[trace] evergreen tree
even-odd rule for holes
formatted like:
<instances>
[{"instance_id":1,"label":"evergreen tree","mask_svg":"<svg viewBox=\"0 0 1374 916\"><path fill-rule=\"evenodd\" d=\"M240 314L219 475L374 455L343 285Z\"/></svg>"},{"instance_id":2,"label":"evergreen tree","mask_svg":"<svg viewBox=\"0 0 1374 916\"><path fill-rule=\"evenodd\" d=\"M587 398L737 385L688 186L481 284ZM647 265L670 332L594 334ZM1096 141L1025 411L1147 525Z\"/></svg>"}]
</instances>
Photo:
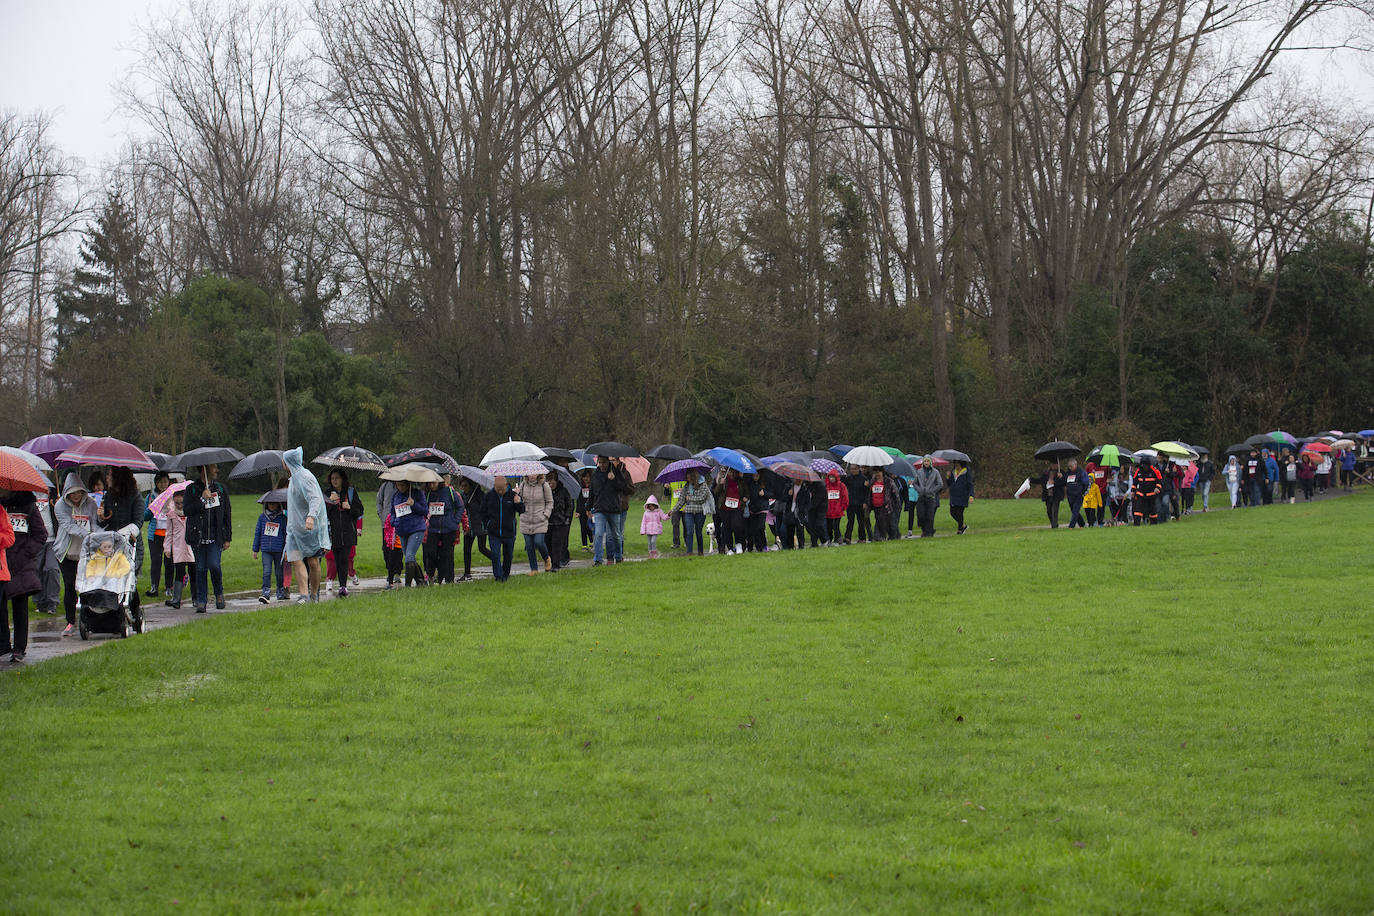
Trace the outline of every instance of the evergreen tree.
<instances>
[{"instance_id":1,"label":"evergreen tree","mask_svg":"<svg viewBox=\"0 0 1374 916\"><path fill-rule=\"evenodd\" d=\"M79 251L80 262L73 272L70 285L58 298L56 321L57 348L60 355L80 346L81 342L126 337L140 328L148 317L153 286L151 262L144 254L145 240L139 231L135 213L125 202L120 191L116 189L108 193L106 202L94 225L87 229Z\"/></svg>"}]
</instances>

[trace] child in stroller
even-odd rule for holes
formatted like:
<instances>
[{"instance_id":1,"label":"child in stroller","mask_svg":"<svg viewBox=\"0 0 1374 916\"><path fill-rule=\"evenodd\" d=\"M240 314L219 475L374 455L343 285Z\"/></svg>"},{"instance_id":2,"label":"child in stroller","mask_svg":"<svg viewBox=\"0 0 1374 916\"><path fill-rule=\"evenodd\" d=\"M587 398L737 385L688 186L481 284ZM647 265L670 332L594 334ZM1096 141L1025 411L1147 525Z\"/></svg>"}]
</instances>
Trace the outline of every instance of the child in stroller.
<instances>
[{"instance_id":1,"label":"child in stroller","mask_svg":"<svg viewBox=\"0 0 1374 916\"><path fill-rule=\"evenodd\" d=\"M143 632L143 619L139 605L132 601L132 594L138 588L135 573L135 543L121 532L109 531L96 531L86 537L82 545L76 580L79 632L82 639L88 639L91 632L110 633L125 637L131 627L136 632Z\"/></svg>"}]
</instances>

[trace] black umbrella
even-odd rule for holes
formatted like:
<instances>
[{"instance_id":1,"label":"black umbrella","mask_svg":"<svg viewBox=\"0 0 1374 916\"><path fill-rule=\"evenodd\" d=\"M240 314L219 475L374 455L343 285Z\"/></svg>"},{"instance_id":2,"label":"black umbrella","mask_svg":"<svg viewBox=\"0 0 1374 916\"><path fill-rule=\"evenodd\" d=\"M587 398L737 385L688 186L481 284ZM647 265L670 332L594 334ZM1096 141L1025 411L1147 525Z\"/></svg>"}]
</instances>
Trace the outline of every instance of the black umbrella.
<instances>
[{"instance_id":1,"label":"black umbrella","mask_svg":"<svg viewBox=\"0 0 1374 916\"><path fill-rule=\"evenodd\" d=\"M175 466L176 457L172 455L165 453L150 451L144 452L150 460L151 459L160 471L171 471L176 470Z\"/></svg>"},{"instance_id":2,"label":"black umbrella","mask_svg":"<svg viewBox=\"0 0 1374 916\"><path fill-rule=\"evenodd\" d=\"M314 464L365 471L379 472L387 469L385 462L376 454L364 448L356 446L341 446L327 450L312 460Z\"/></svg>"},{"instance_id":3,"label":"black umbrella","mask_svg":"<svg viewBox=\"0 0 1374 916\"><path fill-rule=\"evenodd\" d=\"M571 494L580 493L581 485L577 478L570 471L550 460L544 460L539 462L552 473L556 473L563 487Z\"/></svg>"},{"instance_id":4,"label":"black umbrella","mask_svg":"<svg viewBox=\"0 0 1374 916\"><path fill-rule=\"evenodd\" d=\"M183 471L191 467L202 467L230 462L237 462L243 459L244 455L236 449L228 447L202 447L179 454L175 457L173 466L167 469Z\"/></svg>"},{"instance_id":5,"label":"black umbrella","mask_svg":"<svg viewBox=\"0 0 1374 916\"><path fill-rule=\"evenodd\" d=\"M549 459L557 459L576 460L576 455L570 450L564 448L543 446L541 448Z\"/></svg>"},{"instance_id":6,"label":"black umbrella","mask_svg":"<svg viewBox=\"0 0 1374 916\"><path fill-rule=\"evenodd\" d=\"M1210 450L1206 447L1198 445L1189 445L1190 448L1200 456L1205 455L1210 455Z\"/></svg>"},{"instance_id":7,"label":"black umbrella","mask_svg":"<svg viewBox=\"0 0 1374 916\"><path fill-rule=\"evenodd\" d=\"M288 495L288 491L286 487L269 491L261 496L256 502L263 504L270 502L280 503L284 505L287 501Z\"/></svg>"},{"instance_id":8,"label":"black umbrella","mask_svg":"<svg viewBox=\"0 0 1374 916\"><path fill-rule=\"evenodd\" d=\"M912 464L904 458L896 458L884 468L888 473L898 476L908 478L914 478L916 475L916 471Z\"/></svg>"},{"instance_id":9,"label":"black umbrella","mask_svg":"<svg viewBox=\"0 0 1374 916\"><path fill-rule=\"evenodd\" d=\"M1229 456L1232 455L1239 455L1248 454L1252 447L1246 443L1237 443L1227 448L1225 454Z\"/></svg>"},{"instance_id":10,"label":"black umbrella","mask_svg":"<svg viewBox=\"0 0 1374 916\"><path fill-rule=\"evenodd\" d=\"M432 447L417 447L391 455L383 456L382 460L388 468L410 463L423 463L437 465L436 469L442 474L459 474L459 463L447 453Z\"/></svg>"},{"instance_id":11,"label":"black umbrella","mask_svg":"<svg viewBox=\"0 0 1374 916\"><path fill-rule=\"evenodd\" d=\"M593 443L584 450L586 454L607 457L640 457L640 452L631 446L622 443L611 441Z\"/></svg>"},{"instance_id":12,"label":"black umbrella","mask_svg":"<svg viewBox=\"0 0 1374 916\"><path fill-rule=\"evenodd\" d=\"M1070 443L1063 441L1052 441L1039 448L1035 453L1035 458L1056 461L1075 456L1081 452L1080 448Z\"/></svg>"},{"instance_id":13,"label":"black umbrella","mask_svg":"<svg viewBox=\"0 0 1374 916\"><path fill-rule=\"evenodd\" d=\"M953 449L938 449L932 453L932 458L940 458L952 462L958 461L967 464L971 464L971 460L967 454Z\"/></svg>"},{"instance_id":14,"label":"black umbrella","mask_svg":"<svg viewBox=\"0 0 1374 916\"><path fill-rule=\"evenodd\" d=\"M228 479L233 480L261 475L269 475L282 473L286 471L282 450L263 450L254 453L240 460L229 474Z\"/></svg>"},{"instance_id":15,"label":"black umbrella","mask_svg":"<svg viewBox=\"0 0 1374 916\"><path fill-rule=\"evenodd\" d=\"M644 453L644 457L669 461L683 460L693 456L685 447L673 444L661 444Z\"/></svg>"},{"instance_id":16,"label":"black umbrella","mask_svg":"<svg viewBox=\"0 0 1374 916\"><path fill-rule=\"evenodd\" d=\"M835 461L835 455L828 450L820 449L822 450L814 450L804 453L807 456L808 462L812 460L824 460Z\"/></svg>"},{"instance_id":17,"label":"black umbrella","mask_svg":"<svg viewBox=\"0 0 1374 916\"><path fill-rule=\"evenodd\" d=\"M1282 444L1275 440L1268 434L1256 434L1246 439L1244 443L1247 446L1253 446L1259 448L1270 448Z\"/></svg>"}]
</instances>

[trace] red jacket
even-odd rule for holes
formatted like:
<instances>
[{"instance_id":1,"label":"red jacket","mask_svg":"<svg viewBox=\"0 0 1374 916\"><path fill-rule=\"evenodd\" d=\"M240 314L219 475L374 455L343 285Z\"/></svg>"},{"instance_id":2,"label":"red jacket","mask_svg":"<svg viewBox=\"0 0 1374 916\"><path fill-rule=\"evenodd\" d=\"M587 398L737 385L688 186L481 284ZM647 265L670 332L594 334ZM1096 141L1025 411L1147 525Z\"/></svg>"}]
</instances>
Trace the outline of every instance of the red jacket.
<instances>
[{"instance_id":1,"label":"red jacket","mask_svg":"<svg viewBox=\"0 0 1374 916\"><path fill-rule=\"evenodd\" d=\"M3 507L0 507L0 582L7 582L11 579L7 562L6 551L15 544L16 536L8 514Z\"/></svg>"},{"instance_id":2,"label":"red jacket","mask_svg":"<svg viewBox=\"0 0 1374 916\"><path fill-rule=\"evenodd\" d=\"M827 496L826 519L837 519L844 517L849 502L847 489L841 481L838 474L833 470L827 473L825 481Z\"/></svg>"}]
</instances>

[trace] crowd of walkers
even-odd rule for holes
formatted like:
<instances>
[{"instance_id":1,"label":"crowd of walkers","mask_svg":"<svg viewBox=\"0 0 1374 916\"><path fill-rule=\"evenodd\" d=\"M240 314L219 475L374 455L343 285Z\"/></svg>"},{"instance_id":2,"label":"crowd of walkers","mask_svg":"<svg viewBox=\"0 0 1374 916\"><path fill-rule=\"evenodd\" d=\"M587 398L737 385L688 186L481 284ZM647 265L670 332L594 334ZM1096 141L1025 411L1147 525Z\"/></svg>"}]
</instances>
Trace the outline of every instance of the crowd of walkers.
<instances>
[{"instance_id":1,"label":"crowd of walkers","mask_svg":"<svg viewBox=\"0 0 1374 916\"><path fill-rule=\"evenodd\" d=\"M232 506L215 464L187 470L187 480L173 488L168 473L154 475L150 492L140 492L134 474L125 468L67 473L60 491L45 494L0 490L0 579L14 628L1 627L0 655L21 662L27 646L28 603L35 600L39 612L54 613L60 601L66 617L64 636L73 635L77 617L77 563L84 537L96 530L123 532L137 548L135 567L151 574L145 596L179 609L187 593L196 612L226 607L221 559L233 538ZM881 468L837 464L807 480L722 466L694 468L669 484L650 484L640 524L650 558L658 558L671 531L671 549L698 556L813 548L935 535L942 495L958 536L969 530L965 514L974 497L974 476L969 462L938 460L927 454L903 477ZM637 486L622 458L597 456L594 465L568 465L517 479L440 475L423 483L384 480L375 498L389 589L472 580L474 549L490 563L497 582L511 575L516 536L522 536L530 576L569 566L573 528L596 567L624 562L626 521ZM1038 483L1051 528L1060 527L1062 505L1067 502L1068 528L1156 524L1210 509L1212 484L1220 476L1233 508L1307 499L1332 487L1352 488L1359 457L1353 447L1322 454L1256 446L1244 454L1231 454L1219 470L1205 454L1197 460L1145 455L1110 465L1095 453L1081 467L1075 457L1049 464L1024 490ZM284 455L287 473L263 499L250 550L263 566L260 601L287 600L294 577L300 601L315 601L336 582L339 598L359 583L354 564L366 507L344 468L331 468L321 483L304 465L298 448Z\"/></svg>"}]
</instances>

